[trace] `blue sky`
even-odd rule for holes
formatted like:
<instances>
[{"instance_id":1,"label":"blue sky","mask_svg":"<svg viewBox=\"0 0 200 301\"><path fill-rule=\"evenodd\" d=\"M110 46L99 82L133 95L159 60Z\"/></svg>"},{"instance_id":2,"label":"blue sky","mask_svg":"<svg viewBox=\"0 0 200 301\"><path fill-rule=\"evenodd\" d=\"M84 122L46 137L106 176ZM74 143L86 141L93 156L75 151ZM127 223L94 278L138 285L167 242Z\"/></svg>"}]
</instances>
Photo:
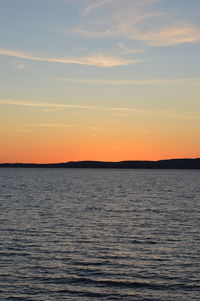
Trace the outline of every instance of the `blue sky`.
<instances>
[{"instance_id":1,"label":"blue sky","mask_svg":"<svg viewBox=\"0 0 200 301\"><path fill-rule=\"evenodd\" d=\"M91 123L91 127L100 128L100 119L107 118L115 124L113 113L118 113L118 123L126 132L124 119L130 117L133 126L138 114L147 131L151 132L153 125L151 120L148 125L144 114L153 114L159 128L160 118L166 121L166 132L170 122L174 123L174 127L186 132L185 126L194 136L194 140L198 139L200 113L200 20L199 16L200 8L200 1L196 0L51 0L0 0L1 7L0 14L0 34L1 38L0 51L0 78L1 136L4 129L9 129L10 133L20 126L24 132L31 132L25 128L30 119L32 124L56 126L61 119L61 124L66 124L66 117L73 125ZM79 113L79 120L75 117L74 112Z\"/></svg>"}]
</instances>

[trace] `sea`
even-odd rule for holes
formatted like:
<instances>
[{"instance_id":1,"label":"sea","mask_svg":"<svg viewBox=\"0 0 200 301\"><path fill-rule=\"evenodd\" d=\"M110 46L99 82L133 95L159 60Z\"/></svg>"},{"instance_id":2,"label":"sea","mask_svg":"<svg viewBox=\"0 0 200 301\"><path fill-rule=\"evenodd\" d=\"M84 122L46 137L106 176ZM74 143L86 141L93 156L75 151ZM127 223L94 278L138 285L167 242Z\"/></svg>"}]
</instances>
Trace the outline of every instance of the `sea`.
<instances>
[{"instance_id":1,"label":"sea","mask_svg":"<svg viewBox=\"0 0 200 301\"><path fill-rule=\"evenodd\" d=\"M90 300L159 301L200 301L200 295L200 170L195 170L96 169L23 168L0 168L0 301L61 301L67 300L86 301Z\"/></svg>"}]
</instances>

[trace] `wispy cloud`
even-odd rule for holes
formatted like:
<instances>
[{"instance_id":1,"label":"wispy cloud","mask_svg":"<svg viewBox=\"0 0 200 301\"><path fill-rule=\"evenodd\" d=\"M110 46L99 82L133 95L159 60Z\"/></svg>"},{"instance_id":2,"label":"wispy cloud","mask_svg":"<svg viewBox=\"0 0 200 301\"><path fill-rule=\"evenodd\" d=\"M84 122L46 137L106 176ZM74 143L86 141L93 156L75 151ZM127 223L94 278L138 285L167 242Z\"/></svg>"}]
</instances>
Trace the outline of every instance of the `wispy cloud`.
<instances>
[{"instance_id":1,"label":"wispy cloud","mask_svg":"<svg viewBox=\"0 0 200 301\"><path fill-rule=\"evenodd\" d=\"M11 60L10 62L10 66L11 65L13 69L18 70L22 70L27 69L27 66L26 65L21 63L16 60Z\"/></svg>"},{"instance_id":2,"label":"wispy cloud","mask_svg":"<svg viewBox=\"0 0 200 301\"><path fill-rule=\"evenodd\" d=\"M68 78L61 78L59 79L54 79L57 81L73 83L87 84L102 85L121 85L150 86L183 86L181 87L188 86L200 86L200 78L184 78L164 79L152 79L132 80L119 80L99 79L88 79Z\"/></svg>"},{"instance_id":3,"label":"wispy cloud","mask_svg":"<svg viewBox=\"0 0 200 301\"><path fill-rule=\"evenodd\" d=\"M97 0L99 1L94 1L90 4L84 9L83 14L87 14L92 12L94 10L101 7L111 3L115 1L116 0Z\"/></svg>"},{"instance_id":4,"label":"wispy cloud","mask_svg":"<svg viewBox=\"0 0 200 301\"><path fill-rule=\"evenodd\" d=\"M102 127L91 127L89 128L91 131L95 131L94 132L102 130Z\"/></svg>"},{"instance_id":5,"label":"wispy cloud","mask_svg":"<svg viewBox=\"0 0 200 301\"><path fill-rule=\"evenodd\" d=\"M19 124L20 126L29 127L52 127L67 128L75 128L80 127L79 125L67 124L51 123L26 123L24 124Z\"/></svg>"},{"instance_id":6,"label":"wispy cloud","mask_svg":"<svg viewBox=\"0 0 200 301\"><path fill-rule=\"evenodd\" d=\"M118 1L120 0L98 0L94 1L94 0L84 9L83 14L87 14L91 13L95 10L102 7L110 5L110 4L115 5L121 2ZM160 0L132 0L132 5L135 7L139 6L148 5L153 3L160 2ZM124 0L122 4L124 5L124 4L126 5L127 0Z\"/></svg>"},{"instance_id":7,"label":"wispy cloud","mask_svg":"<svg viewBox=\"0 0 200 301\"><path fill-rule=\"evenodd\" d=\"M31 133L31 131L26 129L16 129L16 131L20 133L27 134Z\"/></svg>"},{"instance_id":8,"label":"wispy cloud","mask_svg":"<svg viewBox=\"0 0 200 301\"><path fill-rule=\"evenodd\" d=\"M67 34L77 34L88 37L117 37L132 40L137 40L151 46L167 46L185 43L189 43L200 42L200 28L190 23L186 20L179 19L178 16L182 14L177 11L177 16L165 11L161 11L155 4L161 2L160 0L111 0L89 1L88 3L83 11L82 17L79 24L76 27L66 31Z\"/></svg>"},{"instance_id":9,"label":"wispy cloud","mask_svg":"<svg viewBox=\"0 0 200 301\"><path fill-rule=\"evenodd\" d=\"M156 30L144 32L138 31L135 35L136 38L149 44L149 45L156 46L167 46L184 43L188 43L199 42L200 40L200 31L196 26L188 24L183 24L181 25L176 25L163 28Z\"/></svg>"},{"instance_id":10,"label":"wispy cloud","mask_svg":"<svg viewBox=\"0 0 200 301\"><path fill-rule=\"evenodd\" d=\"M152 132L152 130L147 130L149 129L145 130L142 132L145 134L151 134Z\"/></svg>"},{"instance_id":11,"label":"wispy cloud","mask_svg":"<svg viewBox=\"0 0 200 301\"><path fill-rule=\"evenodd\" d=\"M169 118L181 119L186 120L200 120L200 116L199 112L187 112L189 113L177 111L159 110L152 110L154 111L148 110L138 109L130 107L115 107L91 106L83 105L61 104L52 103L38 102L34 102L17 100L9 99L0 99L0 104L9 105L23 106L30 107L50 107L71 109L90 110L105 111L109 111L122 114L132 113L139 114L145 114L155 116L161 116ZM28 124L31 126L41 126L48 127L53 125L54 126L65 126L69 127L72 125L54 124ZM25 126L25 124L21 124L20 126Z\"/></svg>"},{"instance_id":12,"label":"wispy cloud","mask_svg":"<svg viewBox=\"0 0 200 301\"><path fill-rule=\"evenodd\" d=\"M129 114L119 113L115 113L117 114L113 114L113 116L118 117L126 118L131 116Z\"/></svg>"},{"instance_id":13,"label":"wispy cloud","mask_svg":"<svg viewBox=\"0 0 200 301\"><path fill-rule=\"evenodd\" d=\"M123 50L126 54L139 53L143 53L147 51L143 49L132 49L127 47L122 43L118 43L118 47Z\"/></svg>"},{"instance_id":14,"label":"wispy cloud","mask_svg":"<svg viewBox=\"0 0 200 301\"><path fill-rule=\"evenodd\" d=\"M50 58L34 56L19 52L1 49L0 50L0 55L5 56L34 61L47 62L52 63L73 64L86 65L100 67L113 67L127 65L137 63L142 61L140 60L129 60L117 57L110 56L106 56L102 54L95 54L97 55L81 58Z\"/></svg>"},{"instance_id":15,"label":"wispy cloud","mask_svg":"<svg viewBox=\"0 0 200 301\"><path fill-rule=\"evenodd\" d=\"M113 107L93 106L82 105L66 104L49 103L41 102L33 102L20 100L8 99L0 99L0 104L9 105L23 106L32 107L39 107L58 108L75 109L90 110L109 111L125 111L138 113L142 113L149 114L150 112L146 110L132 108L122 107Z\"/></svg>"}]
</instances>

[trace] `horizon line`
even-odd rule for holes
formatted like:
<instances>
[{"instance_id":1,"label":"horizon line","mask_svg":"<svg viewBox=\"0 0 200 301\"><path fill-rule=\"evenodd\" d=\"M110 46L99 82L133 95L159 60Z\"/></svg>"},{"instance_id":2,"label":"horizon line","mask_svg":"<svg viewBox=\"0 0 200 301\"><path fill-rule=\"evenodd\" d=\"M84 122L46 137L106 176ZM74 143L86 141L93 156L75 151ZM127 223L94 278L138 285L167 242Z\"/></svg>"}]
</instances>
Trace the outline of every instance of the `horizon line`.
<instances>
[{"instance_id":1,"label":"horizon line","mask_svg":"<svg viewBox=\"0 0 200 301\"><path fill-rule=\"evenodd\" d=\"M39 163L35 162L0 162L0 165L7 165L5 164L13 165L17 164L22 165L20 164L27 165L56 165L60 164L77 163L84 163L82 162L91 163L114 163L133 162L158 162L163 161L182 160L200 160L200 156L198 157L184 157L180 158L180 157L162 159L150 160L146 159L142 160L122 160L118 161L102 160L80 160L76 161L70 160L72 161L58 162Z\"/></svg>"}]
</instances>

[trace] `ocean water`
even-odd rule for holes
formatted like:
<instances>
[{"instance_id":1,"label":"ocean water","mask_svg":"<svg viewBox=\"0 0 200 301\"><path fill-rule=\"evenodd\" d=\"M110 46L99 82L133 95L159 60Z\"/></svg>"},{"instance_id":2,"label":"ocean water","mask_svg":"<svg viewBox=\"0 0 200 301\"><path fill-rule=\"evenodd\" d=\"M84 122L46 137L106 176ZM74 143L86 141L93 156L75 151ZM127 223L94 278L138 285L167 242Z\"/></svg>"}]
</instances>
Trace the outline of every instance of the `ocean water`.
<instances>
[{"instance_id":1,"label":"ocean water","mask_svg":"<svg viewBox=\"0 0 200 301\"><path fill-rule=\"evenodd\" d=\"M200 238L199 234L200 212L200 171L184 170L145 170L61 169L12 169L0 168L0 300L48 301L77 300L86 301L90 300L163 301L175 300L180 301L200 300Z\"/></svg>"}]
</instances>

